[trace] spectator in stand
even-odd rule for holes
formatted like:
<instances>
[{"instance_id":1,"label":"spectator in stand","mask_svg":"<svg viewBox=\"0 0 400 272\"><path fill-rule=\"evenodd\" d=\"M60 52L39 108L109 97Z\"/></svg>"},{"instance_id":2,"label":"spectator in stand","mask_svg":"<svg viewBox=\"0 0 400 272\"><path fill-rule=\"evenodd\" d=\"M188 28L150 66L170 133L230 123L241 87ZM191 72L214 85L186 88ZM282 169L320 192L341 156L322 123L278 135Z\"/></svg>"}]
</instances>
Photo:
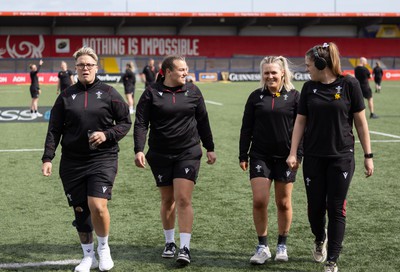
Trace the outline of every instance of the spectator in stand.
<instances>
[{"instance_id":1,"label":"spectator in stand","mask_svg":"<svg viewBox=\"0 0 400 272\"><path fill-rule=\"evenodd\" d=\"M375 85L375 91L376 93L380 93L381 91L381 84L383 76L383 70L380 65L379 61L377 61L375 66L373 70L373 74Z\"/></svg>"},{"instance_id":2,"label":"spectator in stand","mask_svg":"<svg viewBox=\"0 0 400 272\"><path fill-rule=\"evenodd\" d=\"M148 64L144 67L142 72L141 75L142 80L145 82L145 88L146 88L150 85L156 81L156 76L158 73L158 68L155 67L154 63L154 59L150 58L148 61Z\"/></svg>"},{"instance_id":3,"label":"spectator in stand","mask_svg":"<svg viewBox=\"0 0 400 272\"><path fill-rule=\"evenodd\" d=\"M41 93L41 90L39 86L38 73L40 70L43 63L43 59L39 61L39 66L36 66L36 64L31 64L29 65L30 71L30 76L31 82L30 89L31 99L32 97L30 109L31 116L35 118L44 116L38 111L38 105L39 97Z\"/></svg>"},{"instance_id":4,"label":"spectator in stand","mask_svg":"<svg viewBox=\"0 0 400 272\"><path fill-rule=\"evenodd\" d=\"M134 68L133 62L130 62L126 64L126 68L124 76L123 74L123 79L124 91L129 108L129 111L131 115L135 112L134 108L135 104L134 98L136 79L136 75L133 70Z\"/></svg>"},{"instance_id":5,"label":"spectator in stand","mask_svg":"<svg viewBox=\"0 0 400 272\"><path fill-rule=\"evenodd\" d=\"M355 76L359 82L362 92L364 98L367 99L368 103L368 107L370 112L370 118L373 119L380 118L374 112L374 105L373 101L372 92L369 83L369 78L371 78L371 76L370 72L366 66L367 64L367 60L365 57L361 57L359 61L359 65L355 68L354 73L355 71Z\"/></svg>"},{"instance_id":6,"label":"spectator in stand","mask_svg":"<svg viewBox=\"0 0 400 272\"><path fill-rule=\"evenodd\" d=\"M57 93L58 94L73 84L74 84L74 78L73 73L72 71L68 69L67 64L65 61L62 61L60 67L61 69L58 74L59 82L58 80Z\"/></svg>"}]
</instances>

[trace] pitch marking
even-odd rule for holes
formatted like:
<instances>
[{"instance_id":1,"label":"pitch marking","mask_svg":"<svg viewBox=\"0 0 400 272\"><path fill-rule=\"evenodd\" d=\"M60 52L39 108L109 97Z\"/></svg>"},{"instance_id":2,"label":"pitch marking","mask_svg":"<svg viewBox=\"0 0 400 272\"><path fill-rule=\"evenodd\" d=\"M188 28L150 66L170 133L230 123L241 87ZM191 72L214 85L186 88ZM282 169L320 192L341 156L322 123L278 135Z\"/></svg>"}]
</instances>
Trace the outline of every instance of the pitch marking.
<instances>
[{"instance_id":1,"label":"pitch marking","mask_svg":"<svg viewBox=\"0 0 400 272\"><path fill-rule=\"evenodd\" d=\"M223 104L218 102L207 100L204 101L207 103L212 104L220 106L223 106Z\"/></svg>"},{"instance_id":2,"label":"pitch marking","mask_svg":"<svg viewBox=\"0 0 400 272\"><path fill-rule=\"evenodd\" d=\"M70 265L74 265L79 264L81 260L72 259L70 260L50 261L39 262L35 263L31 262L25 263L7 263L1 264L0 262L0 268L11 269L28 267L32 267L51 266L55 266Z\"/></svg>"}]
</instances>

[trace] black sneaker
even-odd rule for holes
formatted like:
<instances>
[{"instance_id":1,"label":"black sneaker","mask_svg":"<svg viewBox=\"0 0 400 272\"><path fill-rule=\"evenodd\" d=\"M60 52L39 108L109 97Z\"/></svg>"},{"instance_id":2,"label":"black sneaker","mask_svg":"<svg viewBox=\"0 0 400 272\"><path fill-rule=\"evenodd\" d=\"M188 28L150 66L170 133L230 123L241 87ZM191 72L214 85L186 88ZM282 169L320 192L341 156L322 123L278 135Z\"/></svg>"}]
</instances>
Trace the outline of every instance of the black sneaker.
<instances>
[{"instance_id":1,"label":"black sneaker","mask_svg":"<svg viewBox=\"0 0 400 272\"><path fill-rule=\"evenodd\" d=\"M371 113L370 115L370 119L376 119L380 117L374 113Z\"/></svg>"},{"instance_id":2,"label":"black sneaker","mask_svg":"<svg viewBox=\"0 0 400 272\"><path fill-rule=\"evenodd\" d=\"M190 263L191 259L190 254L190 250L186 247L184 247L179 250L179 251L177 259L177 262L183 265L186 265Z\"/></svg>"},{"instance_id":3,"label":"black sneaker","mask_svg":"<svg viewBox=\"0 0 400 272\"><path fill-rule=\"evenodd\" d=\"M169 243L166 243L162 255L163 258L173 258L175 256L176 248L176 244L173 242Z\"/></svg>"}]
</instances>

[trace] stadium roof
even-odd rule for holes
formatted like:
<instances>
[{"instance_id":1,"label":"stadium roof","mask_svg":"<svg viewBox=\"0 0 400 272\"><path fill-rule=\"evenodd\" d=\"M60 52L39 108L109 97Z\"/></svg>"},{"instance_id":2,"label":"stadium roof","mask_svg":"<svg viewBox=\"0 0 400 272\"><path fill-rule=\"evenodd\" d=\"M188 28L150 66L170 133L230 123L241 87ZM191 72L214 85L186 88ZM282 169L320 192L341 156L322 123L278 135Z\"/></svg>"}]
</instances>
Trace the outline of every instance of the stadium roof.
<instances>
[{"instance_id":1,"label":"stadium roof","mask_svg":"<svg viewBox=\"0 0 400 272\"><path fill-rule=\"evenodd\" d=\"M113 27L116 35L121 27L141 27L145 26L158 27L163 27L167 26L176 28L176 34L180 34L180 31L185 27L192 27L203 26L212 27L223 26L236 27L238 34L242 28L250 26L297 26L299 31L304 28L309 26L324 25L351 25L356 26L361 29L373 25L391 25L400 23L400 13L236 13L228 13L168 12L163 13L149 12L142 12L138 13L134 12L0 12L0 25L3 27L48 27L52 29L59 27Z\"/></svg>"}]
</instances>

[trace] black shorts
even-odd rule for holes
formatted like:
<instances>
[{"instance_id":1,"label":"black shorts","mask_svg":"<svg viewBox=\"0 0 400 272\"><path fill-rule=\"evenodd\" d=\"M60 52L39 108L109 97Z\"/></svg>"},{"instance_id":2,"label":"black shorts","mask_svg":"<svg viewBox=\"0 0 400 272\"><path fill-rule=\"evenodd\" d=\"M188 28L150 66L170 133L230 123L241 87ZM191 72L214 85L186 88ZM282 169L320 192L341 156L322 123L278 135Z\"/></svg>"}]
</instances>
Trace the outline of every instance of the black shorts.
<instances>
[{"instance_id":1,"label":"black shorts","mask_svg":"<svg viewBox=\"0 0 400 272\"><path fill-rule=\"evenodd\" d=\"M382 80L382 78L380 77L376 77L375 76L374 81L377 85L380 85Z\"/></svg>"},{"instance_id":2,"label":"black shorts","mask_svg":"<svg viewBox=\"0 0 400 272\"><path fill-rule=\"evenodd\" d=\"M38 98L39 96L40 89L39 88L31 87L30 90L31 98Z\"/></svg>"},{"instance_id":3,"label":"black shorts","mask_svg":"<svg viewBox=\"0 0 400 272\"><path fill-rule=\"evenodd\" d=\"M157 187L165 186L169 186L173 185L173 180L177 178L181 178L190 180L196 183L200 167L200 160L202 156L202 150L200 145L196 145L181 152L173 155L169 154L158 153L151 150L147 151L146 158L150 166L156 182Z\"/></svg>"},{"instance_id":4,"label":"black shorts","mask_svg":"<svg viewBox=\"0 0 400 272\"><path fill-rule=\"evenodd\" d=\"M133 97L135 92L135 87L124 87L124 93L127 94L132 94Z\"/></svg>"},{"instance_id":5,"label":"black shorts","mask_svg":"<svg viewBox=\"0 0 400 272\"><path fill-rule=\"evenodd\" d=\"M260 159L250 158L250 170L249 168L250 175L250 179L256 178L258 177L267 178L271 180L280 181L288 183L291 182L295 182L296 178L297 171L290 170L286 162L286 159L266 159L262 160Z\"/></svg>"},{"instance_id":6,"label":"black shorts","mask_svg":"<svg viewBox=\"0 0 400 272\"><path fill-rule=\"evenodd\" d=\"M63 184L65 195L66 195L70 206L77 205L86 201L88 196L103 198L110 200L112 195L112 190L117 171L117 167L118 163L117 158L113 158L105 160L95 161L80 161L67 159L62 157L60 163L60 168L59 172Z\"/></svg>"},{"instance_id":7,"label":"black shorts","mask_svg":"<svg viewBox=\"0 0 400 272\"><path fill-rule=\"evenodd\" d=\"M366 99L368 99L372 97L372 92L370 87L369 84L367 85L361 85L361 88L363 96Z\"/></svg>"}]
</instances>

